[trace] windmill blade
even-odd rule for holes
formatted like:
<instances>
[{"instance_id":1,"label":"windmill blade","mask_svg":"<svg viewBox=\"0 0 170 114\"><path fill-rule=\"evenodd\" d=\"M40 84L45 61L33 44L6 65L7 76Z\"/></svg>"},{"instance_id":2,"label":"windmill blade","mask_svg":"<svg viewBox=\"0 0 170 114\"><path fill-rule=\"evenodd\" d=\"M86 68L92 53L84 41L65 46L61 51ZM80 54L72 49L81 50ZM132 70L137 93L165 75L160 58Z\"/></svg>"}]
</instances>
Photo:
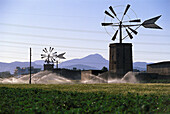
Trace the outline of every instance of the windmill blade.
<instances>
[{"instance_id":1,"label":"windmill blade","mask_svg":"<svg viewBox=\"0 0 170 114\"><path fill-rule=\"evenodd\" d=\"M47 49L45 47L44 50L45 48L45 53L48 53Z\"/></svg>"},{"instance_id":2,"label":"windmill blade","mask_svg":"<svg viewBox=\"0 0 170 114\"><path fill-rule=\"evenodd\" d=\"M115 16L117 16L115 12L112 7L111 5L109 8L114 15Z\"/></svg>"},{"instance_id":3,"label":"windmill blade","mask_svg":"<svg viewBox=\"0 0 170 114\"><path fill-rule=\"evenodd\" d=\"M133 37L130 32L126 29L126 33L127 32L129 37L130 37L131 40Z\"/></svg>"},{"instance_id":4,"label":"windmill blade","mask_svg":"<svg viewBox=\"0 0 170 114\"><path fill-rule=\"evenodd\" d=\"M53 47L51 50L51 53L54 49Z\"/></svg>"},{"instance_id":5,"label":"windmill blade","mask_svg":"<svg viewBox=\"0 0 170 114\"><path fill-rule=\"evenodd\" d=\"M127 12L130 7L129 3L126 7L126 8L122 17L121 21L122 21Z\"/></svg>"},{"instance_id":6,"label":"windmill blade","mask_svg":"<svg viewBox=\"0 0 170 114\"><path fill-rule=\"evenodd\" d=\"M51 46L49 49L49 52L51 52Z\"/></svg>"},{"instance_id":7,"label":"windmill blade","mask_svg":"<svg viewBox=\"0 0 170 114\"><path fill-rule=\"evenodd\" d=\"M66 58L62 56L67 52L65 52L63 53L58 55L57 57L61 59L65 59Z\"/></svg>"},{"instance_id":8,"label":"windmill blade","mask_svg":"<svg viewBox=\"0 0 170 114\"><path fill-rule=\"evenodd\" d=\"M112 23L101 23L102 26L108 26L114 24Z\"/></svg>"},{"instance_id":9,"label":"windmill blade","mask_svg":"<svg viewBox=\"0 0 170 114\"><path fill-rule=\"evenodd\" d=\"M141 25L146 28L150 28L159 29L163 29L161 27L155 24L155 23L161 16L161 15L147 20L142 23Z\"/></svg>"},{"instance_id":10,"label":"windmill blade","mask_svg":"<svg viewBox=\"0 0 170 114\"><path fill-rule=\"evenodd\" d=\"M46 54L41 54L42 57L46 57Z\"/></svg>"},{"instance_id":11,"label":"windmill blade","mask_svg":"<svg viewBox=\"0 0 170 114\"><path fill-rule=\"evenodd\" d=\"M52 64L53 62L54 64L54 60L55 61L53 57L51 59Z\"/></svg>"},{"instance_id":12,"label":"windmill blade","mask_svg":"<svg viewBox=\"0 0 170 114\"><path fill-rule=\"evenodd\" d=\"M104 13L109 16L113 18L115 17L113 16L107 11L104 12Z\"/></svg>"},{"instance_id":13,"label":"windmill blade","mask_svg":"<svg viewBox=\"0 0 170 114\"><path fill-rule=\"evenodd\" d=\"M112 38L113 42L115 40L118 33L118 29Z\"/></svg>"},{"instance_id":14,"label":"windmill blade","mask_svg":"<svg viewBox=\"0 0 170 114\"><path fill-rule=\"evenodd\" d=\"M41 59L45 58L46 57L42 56Z\"/></svg>"},{"instance_id":15,"label":"windmill blade","mask_svg":"<svg viewBox=\"0 0 170 114\"><path fill-rule=\"evenodd\" d=\"M56 56L57 54L57 52L54 52L53 55Z\"/></svg>"},{"instance_id":16,"label":"windmill blade","mask_svg":"<svg viewBox=\"0 0 170 114\"><path fill-rule=\"evenodd\" d=\"M46 63L48 61L48 57L45 61Z\"/></svg>"},{"instance_id":17,"label":"windmill blade","mask_svg":"<svg viewBox=\"0 0 170 114\"><path fill-rule=\"evenodd\" d=\"M141 20L140 19L137 19L133 20L128 21L130 22L141 22Z\"/></svg>"},{"instance_id":18,"label":"windmill blade","mask_svg":"<svg viewBox=\"0 0 170 114\"><path fill-rule=\"evenodd\" d=\"M141 26L141 24L136 24L134 25L123 25L123 27L128 27L137 26Z\"/></svg>"},{"instance_id":19,"label":"windmill blade","mask_svg":"<svg viewBox=\"0 0 170 114\"><path fill-rule=\"evenodd\" d=\"M127 12L130 7L129 3L126 7L124 14L125 16Z\"/></svg>"},{"instance_id":20,"label":"windmill blade","mask_svg":"<svg viewBox=\"0 0 170 114\"><path fill-rule=\"evenodd\" d=\"M45 49L42 50L46 53Z\"/></svg>"},{"instance_id":21,"label":"windmill blade","mask_svg":"<svg viewBox=\"0 0 170 114\"><path fill-rule=\"evenodd\" d=\"M138 32L135 30L129 27L128 27L136 36Z\"/></svg>"},{"instance_id":22,"label":"windmill blade","mask_svg":"<svg viewBox=\"0 0 170 114\"><path fill-rule=\"evenodd\" d=\"M51 59L54 61L56 60L52 57Z\"/></svg>"}]
</instances>

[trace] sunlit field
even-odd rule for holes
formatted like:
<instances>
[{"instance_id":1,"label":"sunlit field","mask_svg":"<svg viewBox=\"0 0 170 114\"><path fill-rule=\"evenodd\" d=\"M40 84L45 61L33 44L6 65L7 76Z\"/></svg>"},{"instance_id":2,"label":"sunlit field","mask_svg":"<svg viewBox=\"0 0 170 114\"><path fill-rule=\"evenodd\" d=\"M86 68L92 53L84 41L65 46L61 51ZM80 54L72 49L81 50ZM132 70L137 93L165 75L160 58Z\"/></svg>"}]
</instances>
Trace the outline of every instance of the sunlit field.
<instances>
[{"instance_id":1,"label":"sunlit field","mask_svg":"<svg viewBox=\"0 0 170 114\"><path fill-rule=\"evenodd\" d=\"M138 112L145 113L153 113L170 112L170 84L64 84L46 85L34 84L30 85L22 84L0 84L0 113L38 113L42 112L55 113L110 113L140 113Z\"/></svg>"}]
</instances>

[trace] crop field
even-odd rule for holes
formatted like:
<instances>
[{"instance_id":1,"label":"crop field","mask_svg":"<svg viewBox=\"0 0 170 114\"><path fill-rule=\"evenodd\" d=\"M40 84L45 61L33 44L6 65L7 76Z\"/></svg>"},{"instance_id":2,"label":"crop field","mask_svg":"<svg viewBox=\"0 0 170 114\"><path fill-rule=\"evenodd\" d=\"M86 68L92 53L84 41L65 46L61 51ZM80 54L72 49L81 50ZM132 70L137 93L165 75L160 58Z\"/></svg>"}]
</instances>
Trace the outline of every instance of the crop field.
<instances>
[{"instance_id":1,"label":"crop field","mask_svg":"<svg viewBox=\"0 0 170 114\"><path fill-rule=\"evenodd\" d=\"M40 113L44 112L49 113L170 113L170 84L60 84L46 85L34 84L30 85L26 84L0 84L0 113Z\"/></svg>"}]
</instances>

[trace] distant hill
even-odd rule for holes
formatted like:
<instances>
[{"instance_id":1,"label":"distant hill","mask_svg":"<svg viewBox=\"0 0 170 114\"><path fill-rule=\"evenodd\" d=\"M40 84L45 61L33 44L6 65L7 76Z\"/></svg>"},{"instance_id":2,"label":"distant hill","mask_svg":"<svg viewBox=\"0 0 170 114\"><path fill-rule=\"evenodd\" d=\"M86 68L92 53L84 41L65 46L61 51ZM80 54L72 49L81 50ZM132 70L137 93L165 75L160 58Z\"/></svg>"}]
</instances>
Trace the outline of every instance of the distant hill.
<instances>
[{"instance_id":1,"label":"distant hill","mask_svg":"<svg viewBox=\"0 0 170 114\"><path fill-rule=\"evenodd\" d=\"M76 67L78 69L87 70L91 69L98 70L102 69L104 66L108 68L109 68L109 61L104 58L99 54L92 54L90 55L89 55L85 57L78 59L74 59L63 62L59 64L59 67L62 68L73 69L73 67ZM22 67L29 67L29 62L18 62L6 63L0 62L0 72L6 71L10 71L13 75L15 69L16 69L17 66ZM137 69L141 71L146 71L146 67L148 63L144 62L134 62L133 65L134 69ZM43 69L44 60L39 60L32 62L32 66L36 67L34 68L39 68Z\"/></svg>"},{"instance_id":2,"label":"distant hill","mask_svg":"<svg viewBox=\"0 0 170 114\"><path fill-rule=\"evenodd\" d=\"M147 64L151 64L152 63L140 62L134 62L133 65L133 69L137 69L141 71L146 71L147 69Z\"/></svg>"},{"instance_id":3,"label":"distant hill","mask_svg":"<svg viewBox=\"0 0 170 114\"><path fill-rule=\"evenodd\" d=\"M101 55L97 54L93 54L89 55L83 58L79 59L74 59L63 62L59 64L60 69L61 68L64 68L70 66L74 66L76 65L78 69L83 69L82 65L83 67L84 65L84 69L93 69L91 68L98 69L102 69L104 66L108 68L109 66L109 61L102 57Z\"/></svg>"},{"instance_id":4,"label":"distant hill","mask_svg":"<svg viewBox=\"0 0 170 114\"><path fill-rule=\"evenodd\" d=\"M6 63L0 62L0 72L6 71L10 71L11 74L13 74L17 66L18 67L29 67L29 62L18 62ZM42 66L40 65L38 65L33 62L32 65L33 67L38 68L42 68Z\"/></svg>"},{"instance_id":5,"label":"distant hill","mask_svg":"<svg viewBox=\"0 0 170 114\"><path fill-rule=\"evenodd\" d=\"M77 68L75 69L79 70L77 69L84 70L90 70L90 69L94 70L98 70L98 68L93 67L80 64L75 64L77 65L64 66L64 68L69 69Z\"/></svg>"}]
</instances>

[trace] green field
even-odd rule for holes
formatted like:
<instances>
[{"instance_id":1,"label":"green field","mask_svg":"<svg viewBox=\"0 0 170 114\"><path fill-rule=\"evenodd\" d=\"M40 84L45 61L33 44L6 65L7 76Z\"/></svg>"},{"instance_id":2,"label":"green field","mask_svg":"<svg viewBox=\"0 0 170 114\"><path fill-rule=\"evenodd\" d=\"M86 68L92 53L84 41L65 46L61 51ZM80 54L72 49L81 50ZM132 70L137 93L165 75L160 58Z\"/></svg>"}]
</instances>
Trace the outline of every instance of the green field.
<instances>
[{"instance_id":1,"label":"green field","mask_svg":"<svg viewBox=\"0 0 170 114\"><path fill-rule=\"evenodd\" d=\"M45 85L39 85L31 84L33 85L9 84L10 85L4 84L0 84L0 113L39 113L43 112L54 113L170 113L170 84L67 84Z\"/></svg>"}]
</instances>

